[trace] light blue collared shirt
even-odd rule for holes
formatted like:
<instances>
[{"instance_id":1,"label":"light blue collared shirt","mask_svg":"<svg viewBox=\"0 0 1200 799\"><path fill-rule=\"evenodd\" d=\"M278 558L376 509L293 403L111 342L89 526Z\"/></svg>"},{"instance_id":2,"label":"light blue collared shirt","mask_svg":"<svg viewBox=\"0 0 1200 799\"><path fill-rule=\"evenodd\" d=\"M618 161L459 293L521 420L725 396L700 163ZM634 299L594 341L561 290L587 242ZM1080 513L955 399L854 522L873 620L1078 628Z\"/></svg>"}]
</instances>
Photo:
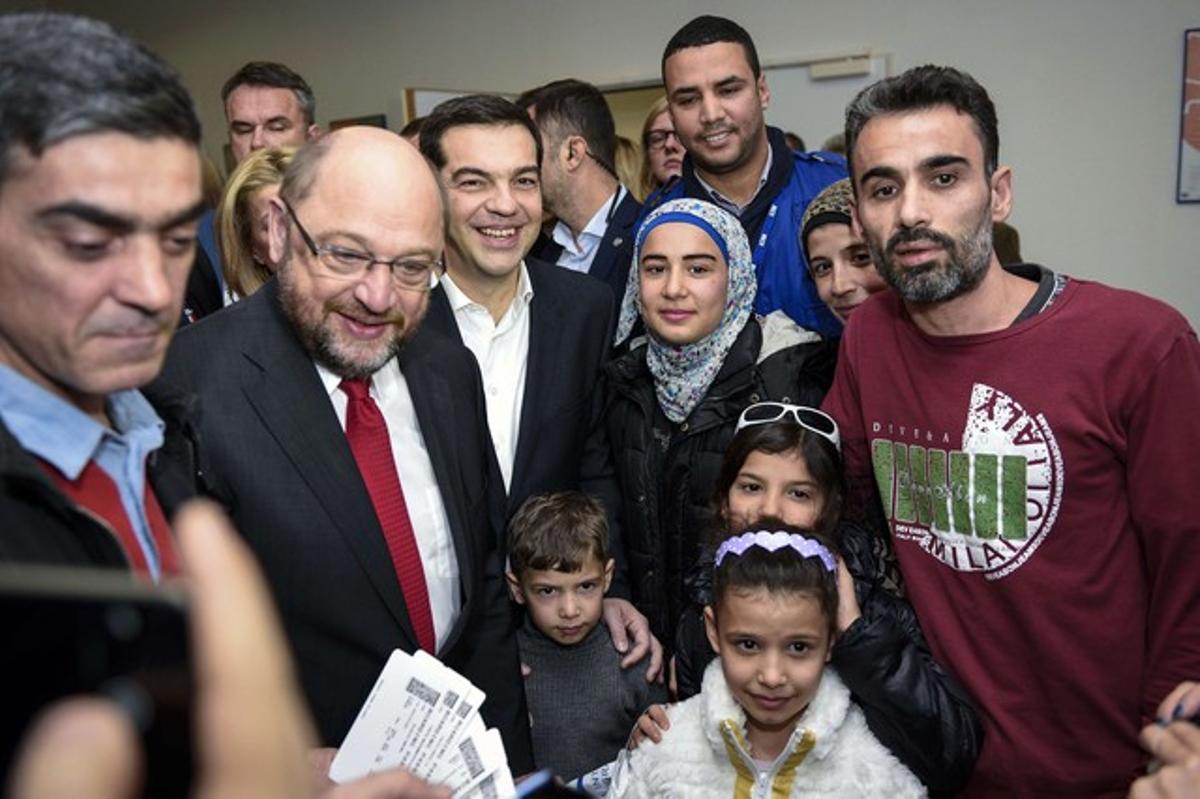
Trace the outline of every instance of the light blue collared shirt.
<instances>
[{"instance_id":1,"label":"light blue collared shirt","mask_svg":"<svg viewBox=\"0 0 1200 799\"><path fill-rule=\"evenodd\" d=\"M730 213L739 218L754 200L768 181L771 168L773 164L773 149L768 141L768 156L757 188L751 198L743 205L739 205L724 196L715 188L709 184L696 172L696 177L701 186L709 193L711 201Z\"/></svg>"},{"instance_id":2,"label":"light blue collared shirt","mask_svg":"<svg viewBox=\"0 0 1200 799\"><path fill-rule=\"evenodd\" d=\"M79 409L6 366L0 364L0 419L24 449L53 466L68 479L77 480L90 459L94 461L116 484L122 504L144 554L152 577L158 582L161 572L160 561L145 510L146 458L163 445L165 425L142 394L134 389L117 392L107 397L107 412L116 430L105 427Z\"/></svg>"}]
</instances>

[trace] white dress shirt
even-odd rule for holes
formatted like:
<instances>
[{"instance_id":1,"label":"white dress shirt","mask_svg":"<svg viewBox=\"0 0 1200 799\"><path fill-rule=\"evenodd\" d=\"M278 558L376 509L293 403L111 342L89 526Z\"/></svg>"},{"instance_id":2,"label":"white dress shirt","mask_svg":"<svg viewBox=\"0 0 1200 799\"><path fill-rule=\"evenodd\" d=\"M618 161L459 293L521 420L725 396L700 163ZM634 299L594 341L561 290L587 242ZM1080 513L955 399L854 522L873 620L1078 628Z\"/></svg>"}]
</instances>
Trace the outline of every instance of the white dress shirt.
<instances>
[{"instance_id":1,"label":"white dress shirt","mask_svg":"<svg viewBox=\"0 0 1200 799\"><path fill-rule=\"evenodd\" d=\"M562 247L562 252L557 261L558 266L582 273L588 272L616 207L620 205L627 190L619 184L617 189L611 197L602 204L587 224L577 240L571 228L562 221L558 221L552 232L552 239Z\"/></svg>"},{"instance_id":2,"label":"white dress shirt","mask_svg":"<svg viewBox=\"0 0 1200 799\"><path fill-rule=\"evenodd\" d=\"M522 263L519 268L519 283L512 302L499 321L495 323L487 308L466 296L447 273L441 280L463 342L475 356L481 369L490 432L506 491L510 487L519 431L527 369L530 334L530 304L533 292L526 266Z\"/></svg>"},{"instance_id":3,"label":"white dress shirt","mask_svg":"<svg viewBox=\"0 0 1200 799\"><path fill-rule=\"evenodd\" d=\"M439 649L445 642L461 611L461 588L456 553L444 504L407 384L396 360L392 359L373 375L370 392L386 421L393 456L423 567L433 619L436 642ZM315 365L341 425L345 430L348 398L338 387L343 379L319 364Z\"/></svg>"}]
</instances>

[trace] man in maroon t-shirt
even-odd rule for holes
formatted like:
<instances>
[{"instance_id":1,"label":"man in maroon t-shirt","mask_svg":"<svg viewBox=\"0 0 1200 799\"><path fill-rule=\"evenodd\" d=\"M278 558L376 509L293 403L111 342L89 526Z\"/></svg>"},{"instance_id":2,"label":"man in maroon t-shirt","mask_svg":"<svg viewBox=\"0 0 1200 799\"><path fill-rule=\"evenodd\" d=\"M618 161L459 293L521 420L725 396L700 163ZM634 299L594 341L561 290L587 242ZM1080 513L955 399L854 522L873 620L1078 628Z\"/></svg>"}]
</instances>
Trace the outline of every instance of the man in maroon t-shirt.
<instances>
[{"instance_id":1,"label":"man in maroon t-shirt","mask_svg":"<svg viewBox=\"0 0 1200 799\"><path fill-rule=\"evenodd\" d=\"M968 76L949 68L920 67L867 88L848 107L846 134L856 206L855 226L869 244L877 269L893 289L868 299L846 326L837 377L825 406L840 421L853 506L880 502L908 591L936 657L965 683L985 716L985 741L967 796L1123 796L1144 763L1137 730L1176 683L1200 673L1200 500L1193 484L1195 454L1200 451L1200 344L1183 316L1158 301L1029 265L1002 268L992 248L992 225L1006 218L1012 206L1011 170L999 165L995 110L985 90Z\"/></svg>"}]
</instances>

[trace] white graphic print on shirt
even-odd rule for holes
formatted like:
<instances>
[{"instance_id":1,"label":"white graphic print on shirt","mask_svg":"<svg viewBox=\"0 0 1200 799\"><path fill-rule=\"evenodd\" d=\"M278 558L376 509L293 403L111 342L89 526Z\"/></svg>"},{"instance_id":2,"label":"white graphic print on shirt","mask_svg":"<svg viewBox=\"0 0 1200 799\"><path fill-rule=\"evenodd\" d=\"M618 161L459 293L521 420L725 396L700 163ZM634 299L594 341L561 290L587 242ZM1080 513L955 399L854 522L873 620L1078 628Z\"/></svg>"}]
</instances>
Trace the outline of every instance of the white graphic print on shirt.
<instances>
[{"instance_id":1,"label":"white graphic print on shirt","mask_svg":"<svg viewBox=\"0 0 1200 799\"><path fill-rule=\"evenodd\" d=\"M959 571L982 572L987 579L999 579L1017 570L1034 552L1052 528L1061 504L1065 478L1061 452L1045 416L1026 410L1017 400L990 386L977 382L973 387L960 449L952 449L950 433L876 421L872 425L872 460L882 502L898 541L912 541L948 566ZM944 443L946 450L927 445Z\"/></svg>"}]
</instances>

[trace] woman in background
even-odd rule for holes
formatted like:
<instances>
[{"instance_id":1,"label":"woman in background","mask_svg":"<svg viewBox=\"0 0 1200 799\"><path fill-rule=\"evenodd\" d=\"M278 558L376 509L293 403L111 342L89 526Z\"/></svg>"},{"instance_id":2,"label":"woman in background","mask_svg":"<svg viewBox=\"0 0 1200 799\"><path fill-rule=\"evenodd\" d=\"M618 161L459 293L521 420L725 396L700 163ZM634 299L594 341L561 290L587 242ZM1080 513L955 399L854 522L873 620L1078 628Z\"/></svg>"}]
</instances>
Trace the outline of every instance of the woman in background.
<instances>
[{"instance_id":1,"label":"woman in background","mask_svg":"<svg viewBox=\"0 0 1200 799\"><path fill-rule=\"evenodd\" d=\"M682 162L685 152L679 139L675 134L672 120L667 108L667 101L665 96L651 106L643 126L642 133L643 164L641 174L641 192L643 201L672 178L681 174Z\"/></svg>"},{"instance_id":2,"label":"woman in background","mask_svg":"<svg viewBox=\"0 0 1200 799\"><path fill-rule=\"evenodd\" d=\"M247 157L229 177L216 212L217 241L227 288L226 305L253 293L270 279L276 269L269 259L267 243L269 224L270 201L278 195L284 172L297 148L261 149Z\"/></svg>"}]
</instances>

